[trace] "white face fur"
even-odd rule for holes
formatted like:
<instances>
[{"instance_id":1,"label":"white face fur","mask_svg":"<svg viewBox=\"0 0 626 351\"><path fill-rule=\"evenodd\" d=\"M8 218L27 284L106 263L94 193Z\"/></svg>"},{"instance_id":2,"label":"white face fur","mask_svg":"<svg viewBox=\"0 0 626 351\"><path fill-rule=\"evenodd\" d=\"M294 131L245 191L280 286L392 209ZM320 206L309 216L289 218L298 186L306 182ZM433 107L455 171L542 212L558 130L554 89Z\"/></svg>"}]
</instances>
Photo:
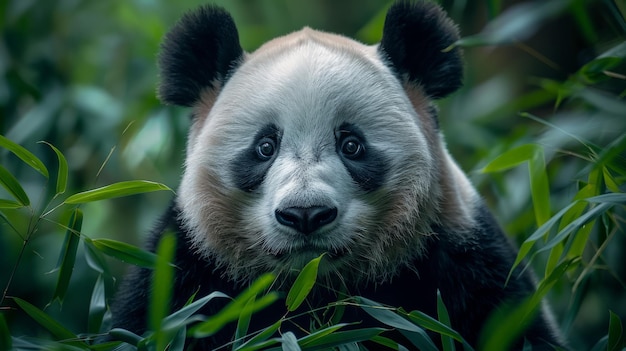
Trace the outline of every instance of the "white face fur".
<instances>
[{"instance_id":1,"label":"white face fur","mask_svg":"<svg viewBox=\"0 0 626 351\"><path fill-rule=\"evenodd\" d=\"M430 226L441 211L443 194L446 190L438 179L443 166L453 168L453 176L467 182L442 149L437 132L424 123L429 117L426 106L420 113L400 82L381 60L374 46L366 46L340 36L305 29L299 32L271 41L247 57L218 93L208 94L206 103L196 109L196 120L190 137L186 167L178 198L183 220L198 251L223 266L232 279L247 279L265 271L287 273L299 269L311 259L326 253L321 273L329 276L336 274L345 279L386 280L401 265L420 254L422 237L430 234ZM283 215L295 208L313 223L304 230L293 223L293 216ZM471 192L463 196L468 200L475 196Z\"/></svg>"}]
</instances>

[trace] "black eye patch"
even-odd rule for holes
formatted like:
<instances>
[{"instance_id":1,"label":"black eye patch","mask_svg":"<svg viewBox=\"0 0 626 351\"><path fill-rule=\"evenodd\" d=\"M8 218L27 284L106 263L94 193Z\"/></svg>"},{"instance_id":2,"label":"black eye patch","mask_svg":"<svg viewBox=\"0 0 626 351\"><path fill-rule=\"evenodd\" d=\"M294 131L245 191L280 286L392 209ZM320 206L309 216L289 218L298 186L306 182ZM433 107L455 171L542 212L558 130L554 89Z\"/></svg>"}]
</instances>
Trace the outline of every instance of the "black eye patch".
<instances>
[{"instance_id":1,"label":"black eye patch","mask_svg":"<svg viewBox=\"0 0 626 351\"><path fill-rule=\"evenodd\" d=\"M249 146L238 155L236 156L235 160L231 166L231 172L236 185L240 189L247 192L253 191L264 181L266 174L276 157L279 151L280 141L280 130L273 124L268 124L258 131Z\"/></svg>"},{"instance_id":2,"label":"black eye patch","mask_svg":"<svg viewBox=\"0 0 626 351\"><path fill-rule=\"evenodd\" d=\"M385 180L388 169L388 163L383 154L378 150L369 145L363 134L359 128L352 124L344 123L335 131L336 147L336 151L354 181L365 191L372 191L382 186Z\"/></svg>"}]
</instances>

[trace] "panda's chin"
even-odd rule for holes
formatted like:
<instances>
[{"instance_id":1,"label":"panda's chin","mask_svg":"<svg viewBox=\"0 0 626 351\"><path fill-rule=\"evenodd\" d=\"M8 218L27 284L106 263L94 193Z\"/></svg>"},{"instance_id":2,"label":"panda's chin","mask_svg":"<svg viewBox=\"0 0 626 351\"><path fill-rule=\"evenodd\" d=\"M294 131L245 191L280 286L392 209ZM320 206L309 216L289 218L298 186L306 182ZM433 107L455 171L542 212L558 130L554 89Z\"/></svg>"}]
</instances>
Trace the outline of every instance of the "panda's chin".
<instances>
[{"instance_id":1,"label":"panda's chin","mask_svg":"<svg viewBox=\"0 0 626 351\"><path fill-rule=\"evenodd\" d=\"M346 247L322 248L311 246L302 246L304 247L293 248L280 251L271 254L278 260L290 266L303 266L310 261L323 255L327 259L334 263L338 263L348 255L350 251Z\"/></svg>"}]
</instances>

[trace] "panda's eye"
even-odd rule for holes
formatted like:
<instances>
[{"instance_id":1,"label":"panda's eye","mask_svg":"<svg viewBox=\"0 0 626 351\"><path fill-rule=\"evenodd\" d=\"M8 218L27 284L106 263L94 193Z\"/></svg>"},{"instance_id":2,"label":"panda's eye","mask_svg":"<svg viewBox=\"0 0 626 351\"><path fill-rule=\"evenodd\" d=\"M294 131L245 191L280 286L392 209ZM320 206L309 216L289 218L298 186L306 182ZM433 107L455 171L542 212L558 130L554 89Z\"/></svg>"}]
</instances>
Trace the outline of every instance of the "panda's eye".
<instances>
[{"instance_id":1,"label":"panda's eye","mask_svg":"<svg viewBox=\"0 0 626 351\"><path fill-rule=\"evenodd\" d=\"M363 152L363 147L360 141L355 137L350 136L344 139L342 142L340 150L343 155L351 159L359 158Z\"/></svg>"},{"instance_id":2,"label":"panda's eye","mask_svg":"<svg viewBox=\"0 0 626 351\"><path fill-rule=\"evenodd\" d=\"M257 146L256 150L258 157L262 160L267 160L271 159L275 152L276 148L274 140L267 138L263 138L259 143Z\"/></svg>"}]
</instances>

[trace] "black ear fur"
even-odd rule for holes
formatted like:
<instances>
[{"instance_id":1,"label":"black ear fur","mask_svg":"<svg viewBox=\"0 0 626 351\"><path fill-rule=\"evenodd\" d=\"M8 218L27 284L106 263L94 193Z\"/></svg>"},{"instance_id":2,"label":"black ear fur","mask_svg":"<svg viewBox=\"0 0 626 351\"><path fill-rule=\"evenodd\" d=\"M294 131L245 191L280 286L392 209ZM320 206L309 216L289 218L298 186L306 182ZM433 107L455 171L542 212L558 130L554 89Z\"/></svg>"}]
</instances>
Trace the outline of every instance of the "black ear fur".
<instances>
[{"instance_id":1,"label":"black ear fur","mask_svg":"<svg viewBox=\"0 0 626 351\"><path fill-rule=\"evenodd\" d=\"M400 77L419 84L429 96L436 99L444 97L455 91L462 85L463 68L460 48L455 48L447 52L442 51L458 40L459 36L457 27L437 4L427 1L421 0L416 2L404 1L397 1L388 11L384 26L383 37L378 50Z\"/></svg>"},{"instance_id":2,"label":"black ear fur","mask_svg":"<svg viewBox=\"0 0 626 351\"><path fill-rule=\"evenodd\" d=\"M232 17L225 10L215 6L207 5L185 14L166 36L162 44L159 59L161 82L159 88L159 97L163 103L185 106L191 106L199 100L202 90L208 88L218 88L213 85L217 82L224 82L229 73L239 62L243 54L239 41L238 32Z\"/></svg>"}]
</instances>

